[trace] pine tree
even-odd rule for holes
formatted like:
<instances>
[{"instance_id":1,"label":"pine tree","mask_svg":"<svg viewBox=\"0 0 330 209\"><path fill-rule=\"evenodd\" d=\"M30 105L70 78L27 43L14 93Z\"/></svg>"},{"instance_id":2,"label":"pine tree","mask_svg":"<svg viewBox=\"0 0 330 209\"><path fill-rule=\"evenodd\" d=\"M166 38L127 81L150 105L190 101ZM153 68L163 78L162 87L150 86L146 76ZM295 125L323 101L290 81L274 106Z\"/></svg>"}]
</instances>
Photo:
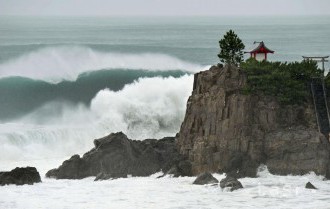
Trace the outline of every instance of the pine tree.
<instances>
[{"instance_id":1,"label":"pine tree","mask_svg":"<svg viewBox=\"0 0 330 209\"><path fill-rule=\"evenodd\" d=\"M220 54L219 52L218 56L220 59L220 61L226 64L233 65L239 65L239 63L243 61L243 51L242 51L245 47L245 46L240 38L235 34L233 30L229 30L219 42L220 48Z\"/></svg>"}]
</instances>

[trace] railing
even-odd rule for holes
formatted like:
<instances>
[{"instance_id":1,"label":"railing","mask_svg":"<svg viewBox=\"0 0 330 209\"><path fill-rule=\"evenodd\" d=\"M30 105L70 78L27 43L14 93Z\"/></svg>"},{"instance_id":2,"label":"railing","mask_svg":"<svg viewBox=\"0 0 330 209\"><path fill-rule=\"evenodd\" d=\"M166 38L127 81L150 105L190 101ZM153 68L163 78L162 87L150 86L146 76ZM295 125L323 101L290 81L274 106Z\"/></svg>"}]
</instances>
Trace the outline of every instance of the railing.
<instances>
[{"instance_id":1,"label":"railing","mask_svg":"<svg viewBox=\"0 0 330 209\"><path fill-rule=\"evenodd\" d=\"M330 119L328 106L327 101L326 91L324 83L324 80L321 78L313 78L311 84L311 90L313 98L314 105L318 128L320 133L324 134L327 138L330 131Z\"/></svg>"}]
</instances>

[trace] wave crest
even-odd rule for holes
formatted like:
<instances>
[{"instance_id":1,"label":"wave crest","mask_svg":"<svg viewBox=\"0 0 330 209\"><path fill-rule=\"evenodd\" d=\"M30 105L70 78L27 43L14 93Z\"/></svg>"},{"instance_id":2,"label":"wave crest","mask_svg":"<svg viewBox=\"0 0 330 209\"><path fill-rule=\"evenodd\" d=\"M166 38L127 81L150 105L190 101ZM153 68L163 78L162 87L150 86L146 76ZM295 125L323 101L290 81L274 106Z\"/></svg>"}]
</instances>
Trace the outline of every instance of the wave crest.
<instances>
[{"instance_id":1,"label":"wave crest","mask_svg":"<svg viewBox=\"0 0 330 209\"><path fill-rule=\"evenodd\" d=\"M156 71L173 70L181 70L190 72L194 72L201 69L200 65L190 63L168 55L162 54L147 53L139 54L130 54L114 53L97 51L87 47L77 46L60 46L45 48L26 54L1 64L0 65L0 77L19 76L49 81L54 82L58 82L62 80L75 80L80 73L102 69L140 69Z\"/></svg>"}]
</instances>

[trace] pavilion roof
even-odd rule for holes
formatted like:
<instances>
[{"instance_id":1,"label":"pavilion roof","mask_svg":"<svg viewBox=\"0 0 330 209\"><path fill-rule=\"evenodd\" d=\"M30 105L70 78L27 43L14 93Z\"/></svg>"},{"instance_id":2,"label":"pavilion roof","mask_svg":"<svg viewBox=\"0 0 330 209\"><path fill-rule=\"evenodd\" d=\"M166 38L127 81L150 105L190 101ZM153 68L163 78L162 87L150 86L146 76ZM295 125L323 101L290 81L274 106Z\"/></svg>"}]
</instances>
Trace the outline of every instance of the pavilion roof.
<instances>
[{"instance_id":1,"label":"pavilion roof","mask_svg":"<svg viewBox=\"0 0 330 209\"><path fill-rule=\"evenodd\" d=\"M245 53L274 53L274 51L269 49L269 48L266 47L263 41L261 42L260 42L258 46L254 49L251 51Z\"/></svg>"}]
</instances>

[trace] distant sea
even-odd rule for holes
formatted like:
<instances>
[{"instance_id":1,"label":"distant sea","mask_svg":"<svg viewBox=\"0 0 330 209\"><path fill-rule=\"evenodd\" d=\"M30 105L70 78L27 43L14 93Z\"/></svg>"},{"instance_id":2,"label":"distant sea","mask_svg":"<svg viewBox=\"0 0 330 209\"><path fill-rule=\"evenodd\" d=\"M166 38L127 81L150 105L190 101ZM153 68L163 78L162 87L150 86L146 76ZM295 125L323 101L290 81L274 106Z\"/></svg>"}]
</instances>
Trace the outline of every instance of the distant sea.
<instances>
[{"instance_id":1,"label":"distant sea","mask_svg":"<svg viewBox=\"0 0 330 209\"><path fill-rule=\"evenodd\" d=\"M253 41L264 41L268 47L275 51L274 56L270 56L270 60L291 61L295 60L300 61L302 55L329 55L330 16L292 17L186 17L14 17L0 16L0 63L4 63L35 52L42 49L51 49L57 47L83 47L97 52L106 53L112 52L121 53L157 53L166 54L182 60L204 65L212 64L218 62L216 54L219 52L218 41L227 30L233 29L243 41L247 49L253 48ZM65 50L68 54L71 50Z\"/></svg>"}]
</instances>

